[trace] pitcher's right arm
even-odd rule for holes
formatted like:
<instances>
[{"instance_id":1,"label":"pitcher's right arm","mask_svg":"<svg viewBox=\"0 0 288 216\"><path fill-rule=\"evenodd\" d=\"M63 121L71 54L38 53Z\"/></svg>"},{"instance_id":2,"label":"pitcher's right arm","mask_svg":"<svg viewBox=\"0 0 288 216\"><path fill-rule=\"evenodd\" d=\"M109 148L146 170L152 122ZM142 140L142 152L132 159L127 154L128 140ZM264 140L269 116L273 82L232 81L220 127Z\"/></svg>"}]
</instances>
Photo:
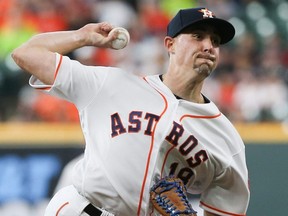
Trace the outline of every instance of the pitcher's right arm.
<instances>
[{"instance_id":1,"label":"pitcher's right arm","mask_svg":"<svg viewBox=\"0 0 288 216\"><path fill-rule=\"evenodd\" d=\"M98 23L88 24L77 30L69 31L62 31L45 33L41 33L32 37L32 38L17 48L12 52L12 57L18 66L24 70L32 75L36 76L39 80L48 85L52 85L54 81L54 77L55 69L56 62L55 53L58 53L64 55L76 49L86 46L91 46L100 47L111 48L111 41L116 38L117 34L112 34L108 36L109 32L114 28L108 23L102 22L104 23Z\"/></svg>"}]
</instances>

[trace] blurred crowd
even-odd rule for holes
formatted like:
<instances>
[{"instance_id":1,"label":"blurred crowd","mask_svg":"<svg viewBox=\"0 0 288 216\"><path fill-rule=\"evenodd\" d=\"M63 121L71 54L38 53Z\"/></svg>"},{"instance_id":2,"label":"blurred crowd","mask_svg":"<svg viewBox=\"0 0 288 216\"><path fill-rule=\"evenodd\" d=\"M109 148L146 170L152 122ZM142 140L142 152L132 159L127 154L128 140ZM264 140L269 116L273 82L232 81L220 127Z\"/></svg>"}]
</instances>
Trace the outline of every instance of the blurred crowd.
<instances>
[{"instance_id":1,"label":"blurred crowd","mask_svg":"<svg viewBox=\"0 0 288 216\"><path fill-rule=\"evenodd\" d=\"M116 50L87 47L79 49L69 54L70 57L78 60L84 64L108 66L117 66L138 74L156 74L165 72L168 57L162 42L166 32L166 25L178 9L187 7L206 6L218 16L229 20L236 26L236 37L232 42L220 48L221 58L219 67L212 75L204 87L204 94L216 103L222 112L233 122L268 122L275 121L282 122L288 120L288 44L287 40L288 32L287 18L288 4L285 0L256 1L242 0L184 0L178 1L170 0L14 0L0 0L0 122L15 121L78 122L78 113L73 105L35 90L28 86L29 75L21 71L10 58L11 51L36 33L63 30L74 30L90 22L108 21L114 25L127 28L132 36L129 46L122 50ZM271 14L271 6L274 10Z\"/></svg>"}]
</instances>

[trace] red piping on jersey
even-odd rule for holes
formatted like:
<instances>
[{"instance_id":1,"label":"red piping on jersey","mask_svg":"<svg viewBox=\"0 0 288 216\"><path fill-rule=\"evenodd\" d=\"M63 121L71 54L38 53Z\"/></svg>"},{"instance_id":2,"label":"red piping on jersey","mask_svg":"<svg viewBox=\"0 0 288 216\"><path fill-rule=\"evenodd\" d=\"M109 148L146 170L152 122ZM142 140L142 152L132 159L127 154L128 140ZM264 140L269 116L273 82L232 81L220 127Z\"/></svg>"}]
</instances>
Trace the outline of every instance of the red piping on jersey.
<instances>
[{"instance_id":1,"label":"red piping on jersey","mask_svg":"<svg viewBox=\"0 0 288 216\"><path fill-rule=\"evenodd\" d=\"M68 202L64 203L58 210L57 209L56 216L58 216L60 212L63 208L64 207L70 203Z\"/></svg>"},{"instance_id":2,"label":"red piping on jersey","mask_svg":"<svg viewBox=\"0 0 288 216\"><path fill-rule=\"evenodd\" d=\"M137 215L140 216L140 213L142 204L143 196L145 188L146 180L147 180L147 176L149 168L151 156L154 145L154 136L157 124L160 121L156 122L153 129L151 139L152 137L151 143L147 160L146 165L146 167L142 184L139 201L138 206L138 208ZM164 109L160 115L160 119L166 111L168 106L168 104L167 100L162 93L155 89L162 97L165 103L165 105ZM143 79L148 83L148 82L144 77Z\"/></svg>"},{"instance_id":3,"label":"red piping on jersey","mask_svg":"<svg viewBox=\"0 0 288 216\"><path fill-rule=\"evenodd\" d=\"M206 207L216 211L220 213L229 214L227 215L236 216L246 216L246 214L237 214L224 211L218 209L209 205L205 204L204 202L200 201L201 204Z\"/></svg>"},{"instance_id":4,"label":"red piping on jersey","mask_svg":"<svg viewBox=\"0 0 288 216\"><path fill-rule=\"evenodd\" d=\"M186 114L188 115L183 115L180 119L180 123L183 119L184 118L188 117L191 118L196 118L211 119L216 118L220 116L221 114L220 112L219 114L212 116L208 116L194 115L190 115Z\"/></svg>"},{"instance_id":5,"label":"red piping on jersey","mask_svg":"<svg viewBox=\"0 0 288 216\"><path fill-rule=\"evenodd\" d=\"M54 75L53 82L54 82L58 74L59 70L60 67L62 62L63 57L64 56L60 55L59 63L58 64L55 73L54 71ZM36 89L47 90L51 89L51 87L43 87L41 88L42 87Z\"/></svg>"}]
</instances>

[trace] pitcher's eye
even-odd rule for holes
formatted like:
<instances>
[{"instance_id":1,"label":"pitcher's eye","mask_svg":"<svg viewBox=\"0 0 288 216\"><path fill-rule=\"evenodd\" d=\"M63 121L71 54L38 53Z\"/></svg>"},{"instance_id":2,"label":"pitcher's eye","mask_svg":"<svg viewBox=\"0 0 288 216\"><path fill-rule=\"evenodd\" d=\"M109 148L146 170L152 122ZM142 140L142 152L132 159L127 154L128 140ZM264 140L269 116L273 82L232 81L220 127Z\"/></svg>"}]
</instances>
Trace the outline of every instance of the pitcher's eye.
<instances>
[{"instance_id":1,"label":"pitcher's eye","mask_svg":"<svg viewBox=\"0 0 288 216\"><path fill-rule=\"evenodd\" d=\"M197 39L201 39L202 38L201 34L197 33L193 33L192 36L193 38Z\"/></svg>"},{"instance_id":2,"label":"pitcher's eye","mask_svg":"<svg viewBox=\"0 0 288 216\"><path fill-rule=\"evenodd\" d=\"M221 39L218 37L213 37L212 40L212 42L215 47L219 47L220 45Z\"/></svg>"}]
</instances>

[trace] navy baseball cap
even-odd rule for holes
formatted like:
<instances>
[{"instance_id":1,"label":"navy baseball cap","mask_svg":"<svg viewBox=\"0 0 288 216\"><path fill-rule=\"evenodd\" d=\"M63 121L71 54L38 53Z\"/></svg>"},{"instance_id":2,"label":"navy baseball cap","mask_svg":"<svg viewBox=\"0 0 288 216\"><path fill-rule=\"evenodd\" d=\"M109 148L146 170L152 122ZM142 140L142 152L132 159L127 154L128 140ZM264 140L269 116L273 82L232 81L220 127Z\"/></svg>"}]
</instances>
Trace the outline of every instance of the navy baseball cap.
<instances>
[{"instance_id":1,"label":"navy baseball cap","mask_svg":"<svg viewBox=\"0 0 288 216\"><path fill-rule=\"evenodd\" d=\"M209 10L207 8L199 7L200 8L181 9L170 22L167 27L167 36L174 37L175 37L182 32L185 28L189 27L193 27L193 25L204 24L208 24L214 27L221 39L220 44L224 44L230 41L234 37L235 33L235 29L231 23L225 20L218 18Z\"/></svg>"}]
</instances>

